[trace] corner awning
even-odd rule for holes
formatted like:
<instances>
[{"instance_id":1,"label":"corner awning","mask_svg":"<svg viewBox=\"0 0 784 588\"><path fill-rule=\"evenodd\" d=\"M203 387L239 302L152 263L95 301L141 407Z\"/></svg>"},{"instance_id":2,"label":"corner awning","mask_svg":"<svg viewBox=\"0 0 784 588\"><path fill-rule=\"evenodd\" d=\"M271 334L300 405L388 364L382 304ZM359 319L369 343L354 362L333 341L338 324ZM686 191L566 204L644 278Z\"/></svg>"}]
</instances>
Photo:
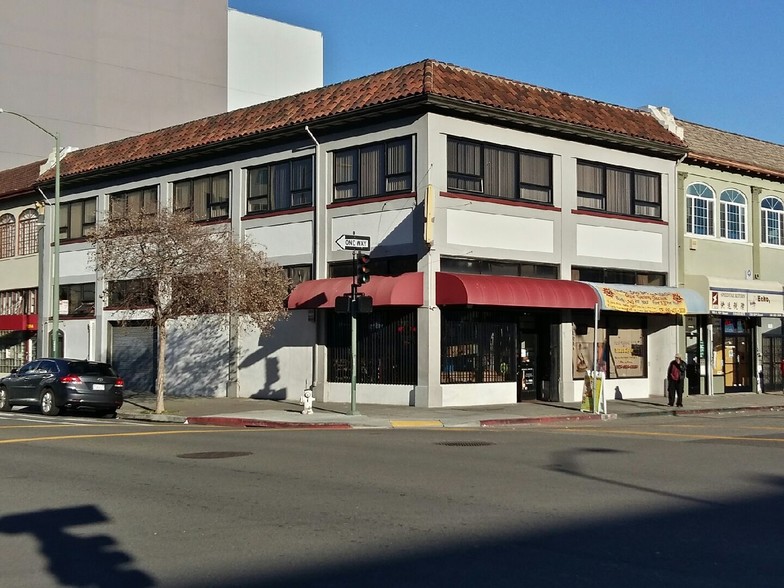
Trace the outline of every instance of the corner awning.
<instances>
[{"instance_id":1,"label":"corner awning","mask_svg":"<svg viewBox=\"0 0 784 588\"><path fill-rule=\"evenodd\" d=\"M784 316L784 287L780 282L756 280L745 280L696 275L685 275L685 281L686 285L698 291L707 300L708 310L711 314L722 315L761 316Z\"/></svg>"},{"instance_id":2,"label":"corner awning","mask_svg":"<svg viewBox=\"0 0 784 588\"><path fill-rule=\"evenodd\" d=\"M656 286L592 283L584 282L596 291L600 302L600 310L642 313L651 314L666 314L695 315L708 313L706 301L698 292L687 288L679 288Z\"/></svg>"},{"instance_id":3,"label":"corner awning","mask_svg":"<svg viewBox=\"0 0 784 588\"><path fill-rule=\"evenodd\" d=\"M0 315L0 331L33 331L37 330L38 322L38 315L18 314L16 315Z\"/></svg>"},{"instance_id":4,"label":"corner awning","mask_svg":"<svg viewBox=\"0 0 784 588\"><path fill-rule=\"evenodd\" d=\"M423 306L423 273L413 272L394 276L372 276L370 281L359 288L359 292L372 297L374 306ZM335 297L337 297L351 292L352 277L333 278L305 281L295 287L289 296L287 306L289 310L302 309L335 308Z\"/></svg>"},{"instance_id":5,"label":"corner awning","mask_svg":"<svg viewBox=\"0 0 784 588\"><path fill-rule=\"evenodd\" d=\"M436 305L474 305L540 308L593 309L598 300L595 290L585 283L564 280L488 275L460 274L436 272Z\"/></svg>"}]
</instances>

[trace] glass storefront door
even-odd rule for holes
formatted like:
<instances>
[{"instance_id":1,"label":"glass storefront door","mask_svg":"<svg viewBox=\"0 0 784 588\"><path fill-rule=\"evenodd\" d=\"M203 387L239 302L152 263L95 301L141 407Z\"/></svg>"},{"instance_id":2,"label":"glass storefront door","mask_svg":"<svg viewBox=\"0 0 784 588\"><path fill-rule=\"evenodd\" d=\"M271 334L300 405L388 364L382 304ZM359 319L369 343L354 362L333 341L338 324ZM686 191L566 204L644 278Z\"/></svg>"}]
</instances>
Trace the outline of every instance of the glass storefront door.
<instances>
[{"instance_id":1,"label":"glass storefront door","mask_svg":"<svg viewBox=\"0 0 784 588\"><path fill-rule=\"evenodd\" d=\"M713 330L714 376L723 376L724 392L747 392L753 390L755 383L753 369L755 364L751 337L753 330L751 319L744 317L714 317Z\"/></svg>"}]
</instances>

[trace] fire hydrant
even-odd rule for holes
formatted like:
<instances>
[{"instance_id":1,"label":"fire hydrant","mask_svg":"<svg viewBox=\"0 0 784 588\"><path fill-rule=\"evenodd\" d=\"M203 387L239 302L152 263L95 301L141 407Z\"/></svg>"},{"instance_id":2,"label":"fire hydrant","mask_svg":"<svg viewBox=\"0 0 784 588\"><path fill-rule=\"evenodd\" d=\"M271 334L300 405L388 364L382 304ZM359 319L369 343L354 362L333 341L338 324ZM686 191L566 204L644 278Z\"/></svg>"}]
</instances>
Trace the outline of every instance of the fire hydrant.
<instances>
[{"instance_id":1,"label":"fire hydrant","mask_svg":"<svg viewBox=\"0 0 784 588\"><path fill-rule=\"evenodd\" d=\"M302 414L313 414L313 407L312 409L313 401L313 394L311 390L305 390L303 394L300 399L300 402L303 406Z\"/></svg>"}]
</instances>

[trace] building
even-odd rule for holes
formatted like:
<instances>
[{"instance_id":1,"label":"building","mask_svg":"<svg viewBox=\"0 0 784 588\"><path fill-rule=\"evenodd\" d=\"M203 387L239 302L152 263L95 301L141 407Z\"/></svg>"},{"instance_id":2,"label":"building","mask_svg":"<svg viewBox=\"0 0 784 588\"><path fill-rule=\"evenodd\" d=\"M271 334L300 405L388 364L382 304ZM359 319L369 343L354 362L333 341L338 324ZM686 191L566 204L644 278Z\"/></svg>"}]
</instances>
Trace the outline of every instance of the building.
<instances>
[{"instance_id":1,"label":"building","mask_svg":"<svg viewBox=\"0 0 784 588\"><path fill-rule=\"evenodd\" d=\"M296 398L310 385L323 400L348 401L350 385L348 317L335 311L335 299L350 289L353 253L340 247L343 234L370 237L372 279L360 289L373 297L373 311L359 320L358 402L439 406L504 403L534 398L579 401L586 372L594 366L607 372L607 387L616 397L637 398L663 393L665 367L677 349L684 317L706 314L705 301L691 289L678 287L677 163L686 153L686 145L647 112L608 104L428 60L369 76L71 153L63 162L60 280L61 327L66 355L109 360L138 379L130 388L151 387L154 352L154 335L141 310L136 324L120 323L117 311L101 294L107 286L91 268L85 232L113 207L168 207L191 211L196 221L223 225L259 245L300 283L289 296L290 317L271 336L245 335L237 342L214 316L193 328L174 328L167 358L168 393ZM51 308L48 291L52 251L43 249L42 309ZM38 322L42 335L51 329L45 309ZM239 372L239 388L228 387L231 372ZM51 186L51 171L40 182Z\"/></svg>"},{"instance_id":2,"label":"building","mask_svg":"<svg viewBox=\"0 0 784 588\"><path fill-rule=\"evenodd\" d=\"M225 0L5 0L0 25L0 78L6 81L0 91L0 108L25 114L50 131L59 133L65 146L88 147L210 115L315 88L323 85L323 41L321 33L228 9ZM16 118L4 117L0 121L0 170L39 160L52 150L52 140Z\"/></svg>"},{"instance_id":3,"label":"building","mask_svg":"<svg viewBox=\"0 0 784 588\"><path fill-rule=\"evenodd\" d=\"M784 309L784 146L747 137L673 118L667 109L654 109L659 117L684 139L688 146L688 155L678 166L679 234L683 235L679 250L679 283L697 291L708 303L709 316L689 317L686 322L685 341L687 351L689 393L745 392L783 389L779 365L784 356L782 341L782 320Z\"/></svg>"}]
</instances>

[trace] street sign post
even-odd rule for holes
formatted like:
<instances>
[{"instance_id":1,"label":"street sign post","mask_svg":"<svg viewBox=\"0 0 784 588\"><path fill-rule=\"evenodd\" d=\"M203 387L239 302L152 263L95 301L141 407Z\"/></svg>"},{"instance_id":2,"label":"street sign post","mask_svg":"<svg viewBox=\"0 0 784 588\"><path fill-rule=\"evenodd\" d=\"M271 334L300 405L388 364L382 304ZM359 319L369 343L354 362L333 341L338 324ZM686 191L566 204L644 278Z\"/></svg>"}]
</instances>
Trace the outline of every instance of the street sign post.
<instances>
[{"instance_id":1,"label":"street sign post","mask_svg":"<svg viewBox=\"0 0 784 588\"><path fill-rule=\"evenodd\" d=\"M365 251L370 250L370 246L371 244L369 236L347 235L343 234L335 242L340 248L344 250Z\"/></svg>"}]
</instances>

